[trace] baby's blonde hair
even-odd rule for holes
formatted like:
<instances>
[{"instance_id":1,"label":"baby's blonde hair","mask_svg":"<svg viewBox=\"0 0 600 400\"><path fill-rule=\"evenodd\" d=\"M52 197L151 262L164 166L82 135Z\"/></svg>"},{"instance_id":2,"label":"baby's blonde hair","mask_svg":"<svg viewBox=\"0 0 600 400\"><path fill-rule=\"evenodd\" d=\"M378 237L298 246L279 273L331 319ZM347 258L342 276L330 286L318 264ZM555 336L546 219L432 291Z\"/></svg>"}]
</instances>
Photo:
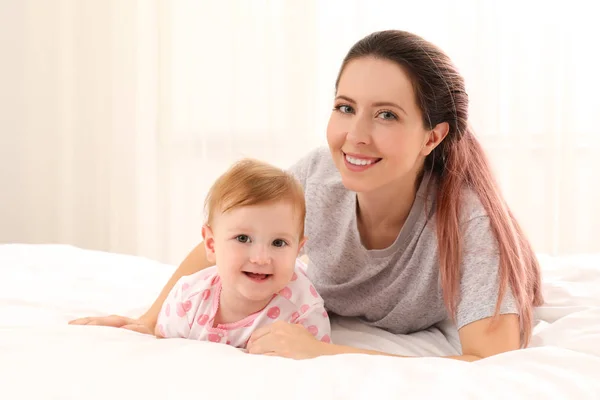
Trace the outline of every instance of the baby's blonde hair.
<instances>
[{"instance_id":1,"label":"baby's blonde hair","mask_svg":"<svg viewBox=\"0 0 600 400\"><path fill-rule=\"evenodd\" d=\"M299 182L288 172L264 162L252 159L245 159L236 162L233 166L217 179L210 189L205 201L206 219L207 225L212 226L216 213L224 213L239 207L267 204L282 201L289 201L297 211L300 222L300 238L304 237L304 223L306 211L305 199L303 189Z\"/></svg>"}]
</instances>

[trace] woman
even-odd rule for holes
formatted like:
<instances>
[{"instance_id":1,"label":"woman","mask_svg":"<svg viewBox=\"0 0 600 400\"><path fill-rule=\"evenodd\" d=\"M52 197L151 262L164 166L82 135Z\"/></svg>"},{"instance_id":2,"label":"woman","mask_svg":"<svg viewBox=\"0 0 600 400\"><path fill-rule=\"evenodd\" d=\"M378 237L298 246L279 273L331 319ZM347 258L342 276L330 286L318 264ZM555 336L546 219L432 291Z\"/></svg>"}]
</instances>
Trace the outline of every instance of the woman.
<instances>
[{"instance_id":1,"label":"woman","mask_svg":"<svg viewBox=\"0 0 600 400\"><path fill-rule=\"evenodd\" d=\"M539 266L531 247L502 197L481 147L468 125L468 98L462 78L447 56L439 49L416 35L400 31L384 31L371 34L354 45L344 60L337 79L335 103L327 129L329 151L315 150L291 168L304 187L307 204L306 232L309 239L304 249L310 261L309 274L330 312L339 315L357 317L368 324L396 333L407 333L425 329L450 317L456 322L463 354L449 358L472 361L527 345L531 335L533 307L542 304ZM297 358L346 353L383 354L378 352L319 342L300 326L276 323L254 333L248 345L248 352ZM116 316L80 319L71 323L115 326L151 333L163 300L177 279L209 266L203 245L199 245L185 259L149 310L138 320Z\"/></svg>"}]
</instances>

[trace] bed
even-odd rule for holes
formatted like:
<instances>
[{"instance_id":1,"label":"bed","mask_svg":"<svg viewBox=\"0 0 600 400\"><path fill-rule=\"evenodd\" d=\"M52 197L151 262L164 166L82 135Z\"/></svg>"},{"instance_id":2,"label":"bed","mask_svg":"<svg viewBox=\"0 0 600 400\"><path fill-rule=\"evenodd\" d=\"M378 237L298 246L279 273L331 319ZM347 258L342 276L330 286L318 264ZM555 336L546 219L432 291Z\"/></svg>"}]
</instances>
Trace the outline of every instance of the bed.
<instances>
[{"instance_id":1,"label":"bed","mask_svg":"<svg viewBox=\"0 0 600 400\"><path fill-rule=\"evenodd\" d=\"M422 358L405 358L353 355L344 355L299 361L246 354L229 346L178 339L158 340L152 337L116 328L66 325L68 320L81 316L117 313L136 317L153 301L175 267L139 257L87 250L65 245L0 244L0 399L231 399L286 399L493 398L600 399L600 254L563 257L539 256L544 272L544 291L547 303L536 311L537 323L530 348L470 363L434 357L439 355L458 354L460 347L456 333L449 322L412 335L394 335L366 326L355 320L339 318L332 320L334 342Z\"/></svg>"}]
</instances>

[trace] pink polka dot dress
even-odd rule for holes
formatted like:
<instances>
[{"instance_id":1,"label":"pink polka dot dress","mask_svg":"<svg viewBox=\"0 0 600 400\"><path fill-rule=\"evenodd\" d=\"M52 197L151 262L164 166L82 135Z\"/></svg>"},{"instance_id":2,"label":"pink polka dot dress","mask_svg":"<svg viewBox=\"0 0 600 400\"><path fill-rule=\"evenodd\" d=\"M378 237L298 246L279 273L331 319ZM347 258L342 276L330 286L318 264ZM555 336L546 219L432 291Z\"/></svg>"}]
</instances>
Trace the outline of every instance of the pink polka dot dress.
<instances>
[{"instance_id":1,"label":"pink polka dot dress","mask_svg":"<svg viewBox=\"0 0 600 400\"><path fill-rule=\"evenodd\" d=\"M292 279L270 302L265 308L237 322L221 325L214 322L218 309L221 286L221 281L214 266L181 278L175 285L165 301L159 314L156 329L159 335L166 338L184 338L225 344L244 349L250 336L256 329L280 320L292 323L300 323L316 338L324 342L330 342L331 331L329 318L322 299L306 276L304 263L297 261Z\"/></svg>"}]
</instances>

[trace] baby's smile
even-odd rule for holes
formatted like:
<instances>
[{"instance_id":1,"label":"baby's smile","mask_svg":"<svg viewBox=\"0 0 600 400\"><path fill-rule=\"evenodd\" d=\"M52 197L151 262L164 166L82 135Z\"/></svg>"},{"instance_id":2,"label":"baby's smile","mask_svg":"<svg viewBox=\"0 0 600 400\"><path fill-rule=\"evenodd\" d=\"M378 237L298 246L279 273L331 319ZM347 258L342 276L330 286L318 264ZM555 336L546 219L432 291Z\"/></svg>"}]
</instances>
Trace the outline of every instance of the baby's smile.
<instances>
[{"instance_id":1,"label":"baby's smile","mask_svg":"<svg viewBox=\"0 0 600 400\"><path fill-rule=\"evenodd\" d=\"M242 271L248 278L255 282L261 282L259 283L265 282L271 278L273 274L256 273L247 271Z\"/></svg>"}]
</instances>

